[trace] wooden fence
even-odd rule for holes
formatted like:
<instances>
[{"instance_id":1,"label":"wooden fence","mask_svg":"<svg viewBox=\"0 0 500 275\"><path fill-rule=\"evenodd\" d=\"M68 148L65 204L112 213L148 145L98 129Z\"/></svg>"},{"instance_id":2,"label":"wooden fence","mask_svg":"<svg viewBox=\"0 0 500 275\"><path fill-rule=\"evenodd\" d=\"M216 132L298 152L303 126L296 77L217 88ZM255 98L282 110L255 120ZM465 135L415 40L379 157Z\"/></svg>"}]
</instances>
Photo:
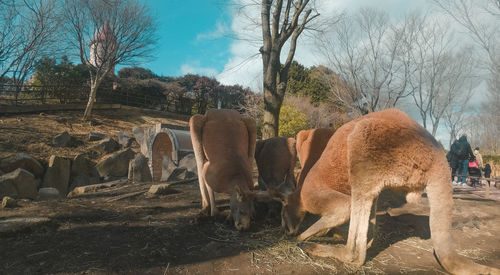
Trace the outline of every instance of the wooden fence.
<instances>
[{"instance_id":1,"label":"wooden fence","mask_svg":"<svg viewBox=\"0 0 500 275\"><path fill-rule=\"evenodd\" d=\"M2 108L6 110L8 106L12 106L25 107L37 105L48 105L52 104L57 105L65 104L72 105L81 105L87 103L90 87L83 85L69 87L25 85L19 90L13 85L0 84L0 113L2 113ZM96 103L101 104L119 104L123 105L171 112L186 115L191 115L194 102L192 98L185 96L173 98L163 95L128 92L123 92L118 90L114 90L110 87L99 88L97 94Z\"/></svg>"}]
</instances>

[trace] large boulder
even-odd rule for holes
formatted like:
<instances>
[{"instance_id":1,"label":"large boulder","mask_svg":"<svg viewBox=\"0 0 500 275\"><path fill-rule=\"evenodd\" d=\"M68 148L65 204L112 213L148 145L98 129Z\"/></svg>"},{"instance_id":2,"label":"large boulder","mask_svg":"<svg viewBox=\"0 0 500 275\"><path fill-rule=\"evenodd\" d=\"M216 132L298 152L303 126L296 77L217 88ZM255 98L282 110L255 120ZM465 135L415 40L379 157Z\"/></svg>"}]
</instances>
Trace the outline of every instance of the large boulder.
<instances>
[{"instance_id":1,"label":"large boulder","mask_svg":"<svg viewBox=\"0 0 500 275\"><path fill-rule=\"evenodd\" d=\"M0 198L3 198L5 196L9 196L15 198L20 198L35 199L38 195L37 188L38 190L38 183L33 174L26 170L21 168L15 170L0 177Z\"/></svg>"},{"instance_id":2,"label":"large boulder","mask_svg":"<svg viewBox=\"0 0 500 275\"><path fill-rule=\"evenodd\" d=\"M53 187L57 189L62 196L66 196L68 192L69 183L70 175L70 169L71 163L70 159L65 158L53 155L49 159L49 165L43 179L42 187Z\"/></svg>"},{"instance_id":3,"label":"large boulder","mask_svg":"<svg viewBox=\"0 0 500 275\"><path fill-rule=\"evenodd\" d=\"M39 195L38 196L38 200L49 200L58 199L61 197L59 191L55 188L51 187L48 187L44 188L40 188L38 191Z\"/></svg>"},{"instance_id":4,"label":"large boulder","mask_svg":"<svg viewBox=\"0 0 500 275\"><path fill-rule=\"evenodd\" d=\"M129 148L128 148L115 153L109 157L99 162L96 166L98 172L100 177L108 178L119 177L127 177L128 173L129 162L135 157L135 152Z\"/></svg>"},{"instance_id":5,"label":"large boulder","mask_svg":"<svg viewBox=\"0 0 500 275\"><path fill-rule=\"evenodd\" d=\"M160 181L167 181L171 180L171 176L177 168L177 167L171 159L167 156L163 156L162 165L162 172L161 176Z\"/></svg>"},{"instance_id":6,"label":"large boulder","mask_svg":"<svg viewBox=\"0 0 500 275\"><path fill-rule=\"evenodd\" d=\"M64 131L64 132L56 136L52 141L52 145L55 147L65 147L69 146L71 139L71 138L70 134L66 131Z\"/></svg>"},{"instance_id":7,"label":"large boulder","mask_svg":"<svg viewBox=\"0 0 500 275\"><path fill-rule=\"evenodd\" d=\"M172 171L167 171L168 177L166 180L169 182L173 181L184 180L195 178L197 177L197 167L195 158L194 154L189 154L182 158L179 163L179 166L174 168Z\"/></svg>"},{"instance_id":8,"label":"large boulder","mask_svg":"<svg viewBox=\"0 0 500 275\"><path fill-rule=\"evenodd\" d=\"M122 148L126 148L131 146L132 142L136 139L132 138L122 131L121 130L118 134L118 142L121 146Z\"/></svg>"},{"instance_id":9,"label":"large boulder","mask_svg":"<svg viewBox=\"0 0 500 275\"><path fill-rule=\"evenodd\" d=\"M134 126L133 128L133 132L135 139L140 146L141 152L141 153L147 157L151 157L150 146L152 143L153 138L156 133L156 129L151 127L149 128L142 129L138 126Z\"/></svg>"},{"instance_id":10,"label":"large boulder","mask_svg":"<svg viewBox=\"0 0 500 275\"><path fill-rule=\"evenodd\" d=\"M71 167L70 180L70 184L69 191L70 191L77 187L89 185L94 184L99 184L99 176L92 162L85 157L84 154L79 154L73 159Z\"/></svg>"},{"instance_id":11,"label":"large boulder","mask_svg":"<svg viewBox=\"0 0 500 275\"><path fill-rule=\"evenodd\" d=\"M104 139L97 144L92 147L93 150L106 154L112 153L118 150L119 150L120 146L113 138L107 138L105 139Z\"/></svg>"},{"instance_id":12,"label":"large boulder","mask_svg":"<svg viewBox=\"0 0 500 275\"><path fill-rule=\"evenodd\" d=\"M18 154L11 156L0 161L0 168L3 172L8 173L20 168L24 169L30 172L37 178L41 178L44 173L44 167L40 163L30 155L25 153L18 153Z\"/></svg>"},{"instance_id":13,"label":"large boulder","mask_svg":"<svg viewBox=\"0 0 500 275\"><path fill-rule=\"evenodd\" d=\"M134 157L134 159L129 162L128 179L134 182L151 182L152 178L150 170L148 164L148 160L143 154L139 153Z\"/></svg>"},{"instance_id":14,"label":"large boulder","mask_svg":"<svg viewBox=\"0 0 500 275\"><path fill-rule=\"evenodd\" d=\"M195 156L194 154L188 154L179 161L179 163L178 167L182 168L186 168L188 175L188 177L196 177L197 175L197 165L196 161Z\"/></svg>"}]
</instances>

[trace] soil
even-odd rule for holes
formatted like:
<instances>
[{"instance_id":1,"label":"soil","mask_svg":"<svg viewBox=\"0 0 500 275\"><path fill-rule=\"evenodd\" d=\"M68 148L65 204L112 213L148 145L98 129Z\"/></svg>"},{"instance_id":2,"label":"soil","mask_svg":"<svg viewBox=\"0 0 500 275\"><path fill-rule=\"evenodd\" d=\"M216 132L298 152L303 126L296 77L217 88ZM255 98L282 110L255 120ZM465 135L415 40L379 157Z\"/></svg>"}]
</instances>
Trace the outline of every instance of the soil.
<instances>
[{"instance_id":1,"label":"soil","mask_svg":"<svg viewBox=\"0 0 500 275\"><path fill-rule=\"evenodd\" d=\"M368 252L366 265L357 267L334 260L307 256L293 237L286 237L281 230L279 212L275 205L256 204L256 216L249 231L239 233L225 216L229 210L227 195L217 195L217 203L223 214L215 219L199 215L201 205L198 184L194 181L171 185L172 192L167 195L152 195L147 192L152 183L126 183L71 198L48 201L19 201L19 207L0 209L0 274L270 274L445 274L434 257L430 237L428 200L424 197L421 206L398 216L390 216L384 208L397 202L390 196L379 199L376 238ZM123 111L97 112L93 117L100 125L91 127L75 118L82 114L70 112L12 117L0 117L0 153L2 157L18 152L27 152L42 160L55 153L70 156L86 151L88 131L92 131L116 134L120 129L130 133L133 124L153 124L159 122L185 127L187 118L173 119L164 115L127 110ZM483 188L455 187L452 233L457 252L480 263L500 268L500 189L492 188L488 199ZM82 143L69 149L54 148L50 146L51 138L65 129ZM345 244L348 228L346 224L321 237L313 238L313 242ZM318 218L309 215L302 226L301 232ZM67 123L56 122L62 118L75 119L70 128Z\"/></svg>"}]
</instances>

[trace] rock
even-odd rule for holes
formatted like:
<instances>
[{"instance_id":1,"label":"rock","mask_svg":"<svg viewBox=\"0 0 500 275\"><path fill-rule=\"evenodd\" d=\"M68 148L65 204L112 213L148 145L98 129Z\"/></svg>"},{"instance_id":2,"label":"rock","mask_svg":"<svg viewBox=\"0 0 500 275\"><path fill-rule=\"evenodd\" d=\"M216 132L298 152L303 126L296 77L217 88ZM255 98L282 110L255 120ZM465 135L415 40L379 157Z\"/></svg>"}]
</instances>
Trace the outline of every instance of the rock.
<instances>
[{"instance_id":1,"label":"rock","mask_svg":"<svg viewBox=\"0 0 500 275\"><path fill-rule=\"evenodd\" d=\"M148 161L146 157L140 153L138 153L134 158L134 159L129 162L128 179L134 182L151 182L152 178L149 166L148 165Z\"/></svg>"},{"instance_id":2,"label":"rock","mask_svg":"<svg viewBox=\"0 0 500 275\"><path fill-rule=\"evenodd\" d=\"M5 196L2 200L1 207L4 208L12 208L18 206L17 201L14 199L8 196Z\"/></svg>"},{"instance_id":3,"label":"rock","mask_svg":"<svg viewBox=\"0 0 500 275\"><path fill-rule=\"evenodd\" d=\"M135 157L135 152L128 148L115 153L109 157L99 162L96 166L98 172L100 177L127 177L128 173L129 162Z\"/></svg>"},{"instance_id":4,"label":"rock","mask_svg":"<svg viewBox=\"0 0 500 275\"><path fill-rule=\"evenodd\" d=\"M49 200L58 199L60 198L60 194L58 190L55 188L51 187L48 187L44 188L40 188L38 192L39 192L38 200Z\"/></svg>"},{"instance_id":5,"label":"rock","mask_svg":"<svg viewBox=\"0 0 500 275\"><path fill-rule=\"evenodd\" d=\"M5 196L13 196L17 197L18 193L17 194L17 190L12 180L10 180L4 179L4 176L0 176L0 198L4 197Z\"/></svg>"},{"instance_id":6,"label":"rock","mask_svg":"<svg viewBox=\"0 0 500 275\"><path fill-rule=\"evenodd\" d=\"M68 146L71 140L71 137L67 131L64 131L64 132L56 136L52 141L53 146L56 147L64 147Z\"/></svg>"},{"instance_id":7,"label":"rock","mask_svg":"<svg viewBox=\"0 0 500 275\"><path fill-rule=\"evenodd\" d=\"M155 128L145 128L144 130L137 126L133 126L133 132L135 139L140 146L141 152L144 156L149 157L151 156L150 148L149 148L152 143L152 140L156 133L156 132Z\"/></svg>"},{"instance_id":8,"label":"rock","mask_svg":"<svg viewBox=\"0 0 500 275\"><path fill-rule=\"evenodd\" d=\"M94 132L90 132L89 135L89 141L96 141L101 140L107 137L105 136L107 135L105 135L101 133Z\"/></svg>"},{"instance_id":9,"label":"rock","mask_svg":"<svg viewBox=\"0 0 500 275\"><path fill-rule=\"evenodd\" d=\"M132 143L135 139L129 136L122 131L121 130L118 134L118 142L121 146L122 148L126 148L131 146Z\"/></svg>"},{"instance_id":10,"label":"rock","mask_svg":"<svg viewBox=\"0 0 500 275\"><path fill-rule=\"evenodd\" d=\"M90 161L83 155L85 154L79 154L73 159L71 167L71 176L89 175L89 172L92 166Z\"/></svg>"},{"instance_id":11,"label":"rock","mask_svg":"<svg viewBox=\"0 0 500 275\"><path fill-rule=\"evenodd\" d=\"M37 181L32 173L22 168L19 168L14 171L6 174L0 177L0 198L7 196L17 198L21 198L36 199L38 194L37 189Z\"/></svg>"},{"instance_id":12,"label":"rock","mask_svg":"<svg viewBox=\"0 0 500 275\"><path fill-rule=\"evenodd\" d=\"M79 186L84 186L92 184L99 184L99 176L97 171L90 160L87 159L83 154L79 154L73 159L71 167L70 182L69 187L70 185L68 192Z\"/></svg>"},{"instance_id":13,"label":"rock","mask_svg":"<svg viewBox=\"0 0 500 275\"><path fill-rule=\"evenodd\" d=\"M8 173L20 168L24 169L30 172L37 178L41 178L44 173L44 167L35 159L31 155L24 153L18 153L18 154L11 156L0 161L0 168L3 172Z\"/></svg>"},{"instance_id":14,"label":"rock","mask_svg":"<svg viewBox=\"0 0 500 275\"><path fill-rule=\"evenodd\" d=\"M197 177L197 169L196 162L194 154L189 154L182 158L179 163L179 166L177 167L171 163L165 166L162 172L162 180L165 180L169 182L173 181L184 180ZM167 174L167 178L163 177Z\"/></svg>"},{"instance_id":15,"label":"rock","mask_svg":"<svg viewBox=\"0 0 500 275\"><path fill-rule=\"evenodd\" d=\"M114 139L110 138L107 138L101 141L97 144L92 147L93 150L106 154L112 153L118 150L119 150L120 146L119 145Z\"/></svg>"},{"instance_id":16,"label":"rock","mask_svg":"<svg viewBox=\"0 0 500 275\"><path fill-rule=\"evenodd\" d=\"M77 187L66 196L70 198L85 194L90 193L96 192L102 189L105 189L119 186L124 185L128 183L128 179L120 179L122 180L113 181L100 184L96 184L85 186Z\"/></svg>"},{"instance_id":17,"label":"rock","mask_svg":"<svg viewBox=\"0 0 500 275\"><path fill-rule=\"evenodd\" d=\"M162 168L160 181L168 181L171 175L177 167L173 162L168 156L163 156L162 164Z\"/></svg>"},{"instance_id":18,"label":"rock","mask_svg":"<svg viewBox=\"0 0 500 275\"><path fill-rule=\"evenodd\" d=\"M70 159L65 158L53 155L52 155L49 161L49 165L43 179L42 187L53 187L57 189L62 196L66 196L68 192L69 183L70 175L70 166L71 162Z\"/></svg>"},{"instance_id":19,"label":"rock","mask_svg":"<svg viewBox=\"0 0 500 275\"><path fill-rule=\"evenodd\" d=\"M170 184L159 184L155 185L152 185L149 190L148 192L151 194L159 195L163 195L176 193L176 191L170 188L169 185Z\"/></svg>"},{"instance_id":20,"label":"rock","mask_svg":"<svg viewBox=\"0 0 500 275\"><path fill-rule=\"evenodd\" d=\"M186 168L187 172L186 178L197 177L197 167L196 160L194 154L188 154L179 161L179 163L178 167L181 168Z\"/></svg>"},{"instance_id":21,"label":"rock","mask_svg":"<svg viewBox=\"0 0 500 275\"><path fill-rule=\"evenodd\" d=\"M167 179L167 182L182 180L187 179L188 173L187 169L184 167L180 167L176 168L172 171Z\"/></svg>"}]
</instances>

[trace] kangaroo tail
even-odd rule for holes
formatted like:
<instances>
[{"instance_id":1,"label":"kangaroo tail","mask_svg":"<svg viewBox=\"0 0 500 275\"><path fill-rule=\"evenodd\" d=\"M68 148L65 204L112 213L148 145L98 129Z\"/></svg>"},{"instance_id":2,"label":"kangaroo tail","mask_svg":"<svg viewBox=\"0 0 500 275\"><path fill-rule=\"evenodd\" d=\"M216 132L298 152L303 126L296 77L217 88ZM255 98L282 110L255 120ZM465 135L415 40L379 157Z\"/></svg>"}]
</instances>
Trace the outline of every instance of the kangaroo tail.
<instances>
[{"instance_id":1,"label":"kangaroo tail","mask_svg":"<svg viewBox=\"0 0 500 275\"><path fill-rule=\"evenodd\" d=\"M430 226L431 234L435 255L443 268L451 274L500 274L500 270L495 268L478 264L456 253L450 231L452 222L453 196L452 198L453 188L449 181L448 173L443 173L443 175L429 183L426 187L430 205Z\"/></svg>"}]
</instances>

